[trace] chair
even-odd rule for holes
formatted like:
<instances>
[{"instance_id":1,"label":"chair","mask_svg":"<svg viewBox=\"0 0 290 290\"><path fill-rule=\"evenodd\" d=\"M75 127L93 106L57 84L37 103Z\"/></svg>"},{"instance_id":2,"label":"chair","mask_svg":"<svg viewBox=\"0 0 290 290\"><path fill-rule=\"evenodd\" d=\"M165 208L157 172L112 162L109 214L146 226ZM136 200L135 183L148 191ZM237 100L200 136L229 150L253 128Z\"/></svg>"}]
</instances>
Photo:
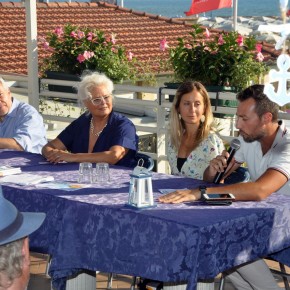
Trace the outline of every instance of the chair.
<instances>
[{"instance_id":1,"label":"chair","mask_svg":"<svg viewBox=\"0 0 290 290\"><path fill-rule=\"evenodd\" d=\"M139 160L143 160L143 165L141 164L142 166L146 168L150 171L154 168L154 162L153 158L152 158L149 156L143 153L137 152L135 158L135 159L137 162L138 165Z\"/></svg>"},{"instance_id":2,"label":"chair","mask_svg":"<svg viewBox=\"0 0 290 290\"><path fill-rule=\"evenodd\" d=\"M281 276L283 280L285 286L285 290L290 290L289 282L290 280L290 273L287 273L285 267L285 265L279 262L280 271L275 269L270 268L270 271L275 275ZM225 279L226 277L222 272L219 286L219 290L224 290L225 283ZM264 259L278 262L268 257Z\"/></svg>"},{"instance_id":3,"label":"chair","mask_svg":"<svg viewBox=\"0 0 290 290\"><path fill-rule=\"evenodd\" d=\"M243 182L248 182L250 179L250 175L248 169L245 167L239 167L238 169L233 172L227 177L225 178L224 183L227 184L231 184Z\"/></svg>"},{"instance_id":4,"label":"chair","mask_svg":"<svg viewBox=\"0 0 290 290\"><path fill-rule=\"evenodd\" d=\"M266 257L265 260L268 260L276 262L279 264L280 270L277 270L270 267L270 271L275 275L281 276L283 280L285 287L286 290L290 290L289 282L290 280L290 273L287 273L284 264L273 259L269 257Z\"/></svg>"}]
</instances>

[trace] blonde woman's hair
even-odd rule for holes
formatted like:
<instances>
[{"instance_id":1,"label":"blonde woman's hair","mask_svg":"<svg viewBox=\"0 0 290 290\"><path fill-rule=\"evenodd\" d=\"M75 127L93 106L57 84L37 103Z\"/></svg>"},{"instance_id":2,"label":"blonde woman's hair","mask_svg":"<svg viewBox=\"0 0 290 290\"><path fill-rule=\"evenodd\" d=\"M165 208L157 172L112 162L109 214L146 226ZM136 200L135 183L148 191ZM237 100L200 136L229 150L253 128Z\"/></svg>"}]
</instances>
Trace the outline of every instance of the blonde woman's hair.
<instances>
[{"instance_id":1,"label":"blonde woman's hair","mask_svg":"<svg viewBox=\"0 0 290 290\"><path fill-rule=\"evenodd\" d=\"M214 129L213 126L213 116L211 108L210 99L206 89L200 82L192 81L187 81L182 83L177 90L171 109L169 125L169 134L171 143L177 151L180 146L182 136L185 129L185 125L183 120L179 118L179 108L181 100L184 94L190 93L194 90L200 93L203 98L205 113L204 111L205 121L202 123L201 121L195 142L195 148L207 137L210 131Z\"/></svg>"}]
</instances>

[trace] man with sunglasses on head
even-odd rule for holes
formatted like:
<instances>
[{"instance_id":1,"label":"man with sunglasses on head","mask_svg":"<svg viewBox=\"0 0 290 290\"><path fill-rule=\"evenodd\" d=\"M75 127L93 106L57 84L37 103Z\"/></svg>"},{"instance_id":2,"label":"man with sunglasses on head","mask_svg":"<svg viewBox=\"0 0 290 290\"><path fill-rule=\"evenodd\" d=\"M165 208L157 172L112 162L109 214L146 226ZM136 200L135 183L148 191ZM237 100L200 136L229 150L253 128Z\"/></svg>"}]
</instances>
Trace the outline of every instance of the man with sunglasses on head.
<instances>
[{"instance_id":1,"label":"man with sunglasses on head","mask_svg":"<svg viewBox=\"0 0 290 290\"><path fill-rule=\"evenodd\" d=\"M11 149L21 151L25 151L33 153L41 153L41 149L46 143L46 133L42 118L35 108L26 103L19 101L11 95L10 89L2 78L0 78L0 149Z\"/></svg>"},{"instance_id":2,"label":"man with sunglasses on head","mask_svg":"<svg viewBox=\"0 0 290 290\"><path fill-rule=\"evenodd\" d=\"M80 103L88 110L73 122L59 134L57 138L51 141L43 147L42 152L49 162L56 163L63 161L70 162L94 162L92 163L103 162L130 167L136 166L135 155L138 147L138 138L134 124L126 117L113 111L113 82L103 74L94 72L84 76L78 87L78 96Z\"/></svg>"}]
</instances>

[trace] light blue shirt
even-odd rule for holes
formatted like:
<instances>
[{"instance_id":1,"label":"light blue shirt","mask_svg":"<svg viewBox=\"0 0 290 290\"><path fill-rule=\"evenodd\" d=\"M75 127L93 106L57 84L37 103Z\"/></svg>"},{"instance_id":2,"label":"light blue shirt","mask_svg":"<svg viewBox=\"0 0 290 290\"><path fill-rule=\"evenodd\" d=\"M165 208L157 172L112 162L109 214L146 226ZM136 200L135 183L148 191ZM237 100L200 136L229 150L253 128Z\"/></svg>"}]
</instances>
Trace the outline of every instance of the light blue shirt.
<instances>
[{"instance_id":1,"label":"light blue shirt","mask_svg":"<svg viewBox=\"0 0 290 290\"><path fill-rule=\"evenodd\" d=\"M47 142L46 136L46 132L41 115L37 111L35 108L28 104L23 102L19 102L17 99L13 98L13 102L9 112L4 118L3 122L0 122L0 138L11 138L15 139L17 143L21 145L24 150L25 151L33 153L41 153L41 149Z\"/></svg>"}]
</instances>

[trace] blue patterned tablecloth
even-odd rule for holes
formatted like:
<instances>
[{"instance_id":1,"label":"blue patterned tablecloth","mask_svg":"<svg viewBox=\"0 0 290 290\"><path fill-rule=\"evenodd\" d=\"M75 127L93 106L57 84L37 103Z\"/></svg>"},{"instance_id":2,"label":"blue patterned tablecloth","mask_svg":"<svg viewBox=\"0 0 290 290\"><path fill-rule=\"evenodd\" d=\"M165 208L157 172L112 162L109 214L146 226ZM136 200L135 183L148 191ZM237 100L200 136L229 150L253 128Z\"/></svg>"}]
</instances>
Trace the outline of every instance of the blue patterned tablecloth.
<instances>
[{"instance_id":1,"label":"blue patterned tablecloth","mask_svg":"<svg viewBox=\"0 0 290 290\"><path fill-rule=\"evenodd\" d=\"M122 167L110 166L111 182L107 184L95 184L88 188L72 191L49 189L40 189L33 186L23 187L11 184L3 186L4 195L22 211L42 211L47 213L47 217L42 227L30 237L31 246L34 250L51 254L53 258L50 271L56 289L65 289L65 278L83 269L104 271L145 277L163 281L188 281L188 289L195 289L198 279L215 277L219 273L234 266L275 253L275 257L290 266L290 258L288 254L290 247L290 196L283 196L275 193L262 202L236 202L229 206L209 206L199 202L194 202L174 205L157 203L157 207L138 211L126 207L131 170ZM18 153L23 171L43 175L53 175L56 181L76 182L78 175L78 164L38 164L38 157L31 153L31 158L36 164L22 162L30 155ZM159 195L159 189L172 188L189 188L198 187L203 181L162 174L153 173L153 187L155 200ZM0 153L0 161L8 162L11 156L16 166L15 152L4 151Z\"/></svg>"}]
</instances>

